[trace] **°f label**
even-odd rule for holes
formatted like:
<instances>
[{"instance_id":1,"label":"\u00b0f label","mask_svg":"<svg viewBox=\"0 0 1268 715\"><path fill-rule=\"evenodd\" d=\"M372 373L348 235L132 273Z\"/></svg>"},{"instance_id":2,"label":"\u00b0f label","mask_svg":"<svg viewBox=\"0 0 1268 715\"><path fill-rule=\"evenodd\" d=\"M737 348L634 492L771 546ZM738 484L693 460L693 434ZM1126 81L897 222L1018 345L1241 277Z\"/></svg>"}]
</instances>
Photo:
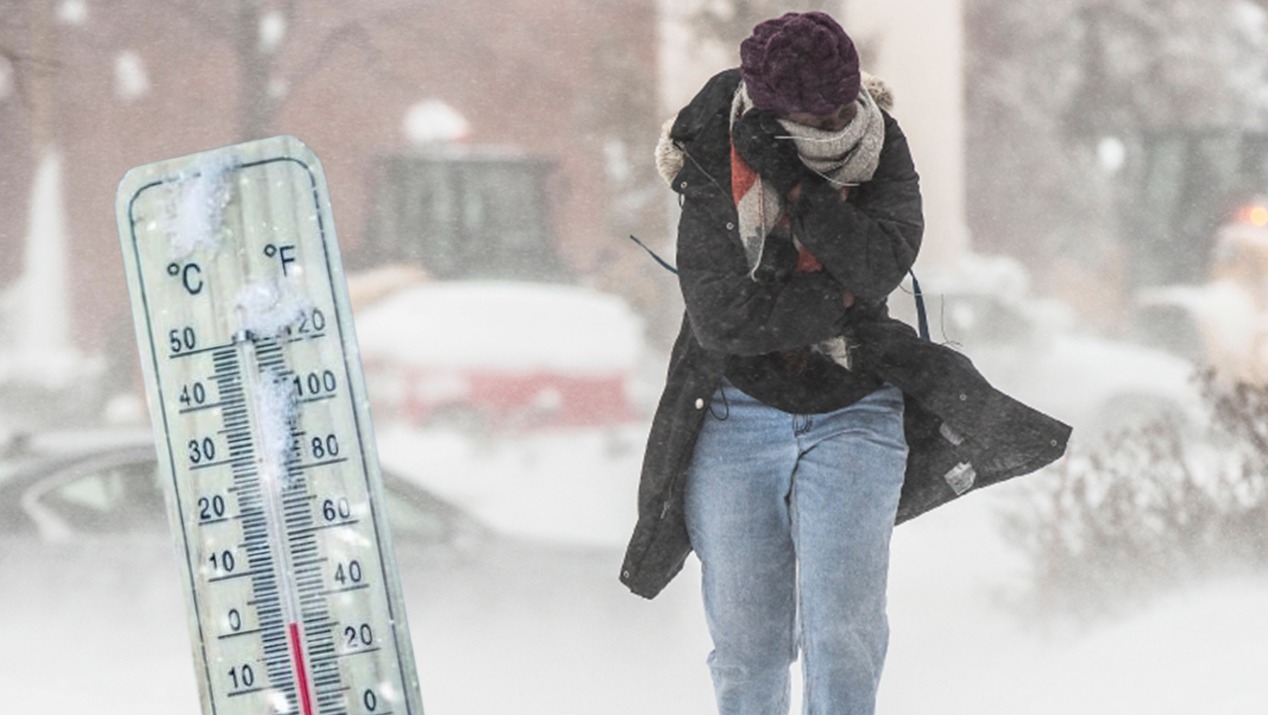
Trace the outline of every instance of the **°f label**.
<instances>
[{"instance_id":1,"label":"\u00b0f label","mask_svg":"<svg viewBox=\"0 0 1268 715\"><path fill-rule=\"evenodd\" d=\"M204 715L291 713L306 715L420 715L422 709L347 294L322 169L314 154L294 137L277 137L136 168L126 175L118 192L117 217L168 509L183 567L195 661Z\"/></svg>"}]
</instances>

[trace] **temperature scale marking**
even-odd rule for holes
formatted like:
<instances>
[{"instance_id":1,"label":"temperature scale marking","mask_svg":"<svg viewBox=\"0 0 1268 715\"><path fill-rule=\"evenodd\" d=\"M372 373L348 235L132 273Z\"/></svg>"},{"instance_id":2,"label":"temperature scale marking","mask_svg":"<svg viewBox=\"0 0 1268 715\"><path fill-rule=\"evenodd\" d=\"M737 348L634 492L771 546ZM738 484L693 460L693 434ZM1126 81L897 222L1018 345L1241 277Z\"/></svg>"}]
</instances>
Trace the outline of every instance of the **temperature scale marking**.
<instances>
[{"instance_id":1,"label":"temperature scale marking","mask_svg":"<svg viewBox=\"0 0 1268 715\"><path fill-rule=\"evenodd\" d=\"M133 169L119 186L117 217L167 501L185 581L191 633L204 715L378 715L422 713L415 670L352 323L322 169L314 154L295 138L277 137Z\"/></svg>"}]
</instances>

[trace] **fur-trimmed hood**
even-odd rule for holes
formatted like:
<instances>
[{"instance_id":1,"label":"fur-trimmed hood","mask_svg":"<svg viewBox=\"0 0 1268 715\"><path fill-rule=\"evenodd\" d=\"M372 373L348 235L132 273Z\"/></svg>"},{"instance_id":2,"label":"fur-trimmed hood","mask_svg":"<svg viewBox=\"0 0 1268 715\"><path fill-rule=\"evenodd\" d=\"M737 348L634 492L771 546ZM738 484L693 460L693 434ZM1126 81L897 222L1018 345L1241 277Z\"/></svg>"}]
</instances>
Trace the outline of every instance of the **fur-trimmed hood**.
<instances>
[{"instance_id":1,"label":"fur-trimmed hood","mask_svg":"<svg viewBox=\"0 0 1268 715\"><path fill-rule=\"evenodd\" d=\"M683 150L669 135L677 118L676 114L664 122L655 150L655 159L658 172L666 184L671 184L673 179L682 168L685 159ZM880 108L886 112L892 112L894 101L893 92L887 83L875 76L862 72L862 87L869 93Z\"/></svg>"}]
</instances>

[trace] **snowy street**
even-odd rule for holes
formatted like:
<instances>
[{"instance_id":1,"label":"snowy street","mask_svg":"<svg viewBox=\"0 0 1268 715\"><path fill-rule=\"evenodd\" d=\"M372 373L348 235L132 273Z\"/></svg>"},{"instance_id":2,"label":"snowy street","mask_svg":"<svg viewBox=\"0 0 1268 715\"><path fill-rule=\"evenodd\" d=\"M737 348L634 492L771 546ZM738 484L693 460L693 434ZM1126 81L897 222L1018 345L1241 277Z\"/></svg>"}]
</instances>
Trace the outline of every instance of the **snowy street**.
<instances>
[{"instance_id":1,"label":"snowy street","mask_svg":"<svg viewBox=\"0 0 1268 715\"><path fill-rule=\"evenodd\" d=\"M917 715L930 712L975 713L980 715L1143 712L1181 715L1195 712L1258 713L1268 695L1268 685L1253 674L1268 657L1268 616L1259 605L1268 593L1268 579L1223 582L1162 599L1127 619L1083 629L1064 622L1025 622L1004 604L1023 567L997 529L998 510L1026 487L1025 478L967 498L901 527L895 531L890 599L893 636L879 712ZM632 517L642 430L636 425L621 431L546 435L483 448L456 434L385 429L380 439L386 464L409 469L429 486L466 504L489 525L506 533L605 547L612 583ZM646 603L630 595L630 614L680 623L679 638L615 647L606 652L613 663L672 689L674 705L657 713L710 712L708 676L703 660L708 644L696 598L698 575L694 559L661 599ZM560 652L571 652L566 642L554 642ZM446 688L434 695L447 701Z\"/></svg>"},{"instance_id":2,"label":"snowy street","mask_svg":"<svg viewBox=\"0 0 1268 715\"><path fill-rule=\"evenodd\" d=\"M613 431L562 432L482 445L452 431L420 432L386 425L380 439L385 466L403 468L502 534L576 547L572 557L528 562L519 556L535 548L525 541L493 559L500 577L483 592L444 593L419 579L407 554L402 569L425 704L435 714L602 712L606 714L700 714L712 708L695 562L654 602L630 596L616 579L621 544L630 526L642 426L633 425ZM1263 579L1217 584L1163 599L1125 620L1082 631L1066 625L1025 622L1001 604L1020 567L994 527L994 510L1024 484L1018 482L967 498L895 531L890 613L893 637L879 711L894 715L957 712L991 715L1144 712L1160 715L1218 712L1222 715L1259 714L1268 690L1257 669L1268 657L1268 616L1261 607L1268 585ZM33 577L24 554L8 545L2 559L6 581L66 586L61 595L7 587L0 596L0 631L14 647L0 650L0 690L5 712L97 712L102 715L162 715L198 711L175 561L161 543L84 543ZM446 570L473 568L450 557Z\"/></svg>"},{"instance_id":3,"label":"snowy street","mask_svg":"<svg viewBox=\"0 0 1268 715\"><path fill-rule=\"evenodd\" d=\"M403 554L401 563L424 700L430 714L473 715L488 713L706 713L713 707L705 656L709 647L697 595L698 569L694 561L660 598L650 602L628 594L615 578L624 539L631 523L642 427L635 424L616 430L557 432L483 444L458 433L383 425L380 440L385 467L403 473L453 501L493 530L500 546L489 551ZM1020 481L972 496L899 528L895 535L890 599L893 636L879 712L897 715L937 712L988 715L1145 712L1162 715L1216 712L1227 715L1260 713L1268 687L1255 673L1268 656L1268 616L1260 606L1268 592L1265 579L1219 583L1162 599L1124 620L1082 629L1063 623L1025 622L1004 604L1021 567L995 527L997 509L1025 485ZM0 651L0 686L6 712L161 714L196 712L196 697L175 559L162 539L124 539L77 545L33 575L35 551L11 544L0 559L7 579L29 587L0 591L0 630L15 647ZM487 567L497 575L454 590L432 581Z\"/></svg>"},{"instance_id":4,"label":"snowy street","mask_svg":"<svg viewBox=\"0 0 1268 715\"><path fill-rule=\"evenodd\" d=\"M878 712L901 715L937 712L986 715L1142 712L1181 715L1197 712L1260 713L1268 687L1256 674L1258 665L1268 661L1268 616L1259 605L1268 594L1268 578L1221 583L1165 598L1123 621L1083 629L1064 622L1026 622L1004 604L1022 566L997 529L998 509L1026 488L1025 478L972 496L898 528L894 536L890 599L892 641ZM641 431L636 425L615 434L549 435L483 450L454 434L385 430L381 437L385 459L399 467L404 459L430 486L460 498L497 529L536 537L622 547L631 523ZM710 713L708 673L703 661L708 645L696 599L699 578L694 559L662 598L640 606L659 617L683 622L682 638L644 646L664 652L611 657L655 682L677 685L676 706L658 713ZM609 570L619 564L619 550L609 556Z\"/></svg>"}]
</instances>

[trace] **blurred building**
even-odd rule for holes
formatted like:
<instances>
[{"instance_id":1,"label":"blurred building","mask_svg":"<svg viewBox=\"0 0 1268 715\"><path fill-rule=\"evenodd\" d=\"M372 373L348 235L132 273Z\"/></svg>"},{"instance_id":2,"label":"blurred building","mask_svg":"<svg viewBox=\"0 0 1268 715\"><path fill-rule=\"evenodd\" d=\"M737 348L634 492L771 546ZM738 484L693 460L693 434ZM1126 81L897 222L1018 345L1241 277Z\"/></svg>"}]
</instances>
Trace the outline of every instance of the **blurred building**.
<instances>
[{"instance_id":1,"label":"blurred building","mask_svg":"<svg viewBox=\"0 0 1268 715\"><path fill-rule=\"evenodd\" d=\"M373 169L379 157L414 151L421 137L415 112L422 103L443 101L466 120L465 144L508 148L548 161L549 221L560 255L585 281L611 284L611 250L629 233L664 232L663 204L646 187L659 188L645 145L659 128L656 82L656 9L654 0L469 0L464 3L392 0L362 2L241 0L213 3L136 0L0 0L0 196L0 293L22 272L35 167L50 150L61 155L74 340L85 350L96 353L130 341L131 322L114 220L115 188L122 175L133 166L273 134L294 134L314 149L326 167L343 253L354 257L362 244L373 200Z\"/></svg>"}]
</instances>

